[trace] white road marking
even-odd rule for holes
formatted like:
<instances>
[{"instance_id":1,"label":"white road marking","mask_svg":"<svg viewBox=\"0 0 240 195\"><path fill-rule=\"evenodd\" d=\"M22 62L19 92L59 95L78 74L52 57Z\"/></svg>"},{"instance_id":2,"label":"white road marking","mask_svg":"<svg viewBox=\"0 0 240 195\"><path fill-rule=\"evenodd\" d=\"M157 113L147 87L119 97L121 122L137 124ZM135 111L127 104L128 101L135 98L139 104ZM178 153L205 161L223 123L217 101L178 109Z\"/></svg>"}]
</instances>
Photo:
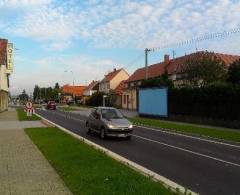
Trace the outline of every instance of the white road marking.
<instances>
[{"instance_id":1,"label":"white road marking","mask_svg":"<svg viewBox=\"0 0 240 195\"><path fill-rule=\"evenodd\" d=\"M207 158L217 161L228 164L235 166L240 167L240 164L235 163L227 161L221 159L206 155L196 152L194 152L190 150L175 146L171 145L161 142L147 138L143 137L133 134L132 135L132 136L148 141L163 145L168 147L172 148L186 152L196 155Z\"/></svg>"},{"instance_id":2,"label":"white road marking","mask_svg":"<svg viewBox=\"0 0 240 195\"><path fill-rule=\"evenodd\" d=\"M207 142L217 144L224 145L232 147L240 148L240 145L235 145L231 144L218 141L210 140L211 139L206 139L198 137L196 137L192 136L179 133L175 132L171 132L170 130L168 131L169 130L154 129L156 128L147 127L139 125L134 125L134 126L150 130L155 131L156 131L168 134L180 136L189 138L193 139L197 139L198 140Z\"/></svg>"}]
</instances>

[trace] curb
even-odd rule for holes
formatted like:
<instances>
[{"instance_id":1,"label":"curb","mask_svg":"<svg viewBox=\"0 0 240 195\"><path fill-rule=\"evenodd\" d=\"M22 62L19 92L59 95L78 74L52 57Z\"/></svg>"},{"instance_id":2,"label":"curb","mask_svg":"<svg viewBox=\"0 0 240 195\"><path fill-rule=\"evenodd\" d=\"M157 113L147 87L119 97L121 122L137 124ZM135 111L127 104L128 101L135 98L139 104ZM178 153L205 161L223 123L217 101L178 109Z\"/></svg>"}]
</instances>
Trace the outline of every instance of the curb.
<instances>
[{"instance_id":1,"label":"curb","mask_svg":"<svg viewBox=\"0 0 240 195\"><path fill-rule=\"evenodd\" d=\"M61 126L47 119L36 113L36 115L51 124L70 135L78 139L91 146L107 155L116 160L124 164L138 172L148 177L154 181L159 182L167 188L168 188L174 192L176 193L185 194L198 195L198 194L188 189L187 189L180 185L156 173L142 166L123 157L99 145L98 145L91 141L81 136L76 134Z\"/></svg>"}]
</instances>

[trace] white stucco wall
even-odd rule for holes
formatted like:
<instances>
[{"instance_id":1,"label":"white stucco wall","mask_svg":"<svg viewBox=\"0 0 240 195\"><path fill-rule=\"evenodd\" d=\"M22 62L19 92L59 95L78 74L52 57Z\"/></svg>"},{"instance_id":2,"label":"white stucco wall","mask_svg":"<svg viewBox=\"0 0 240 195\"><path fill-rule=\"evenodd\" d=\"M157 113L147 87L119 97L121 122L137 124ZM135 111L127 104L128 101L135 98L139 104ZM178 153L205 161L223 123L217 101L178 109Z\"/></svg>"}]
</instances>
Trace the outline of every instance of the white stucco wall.
<instances>
[{"instance_id":1,"label":"white stucco wall","mask_svg":"<svg viewBox=\"0 0 240 195\"><path fill-rule=\"evenodd\" d=\"M110 89L112 90L116 89L116 87L122 82L120 81L126 80L130 77L129 76L127 72L123 70L121 70L110 82Z\"/></svg>"},{"instance_id":2,"label":"white stucco wall","mask_svg":"<svg viewBox=\"0 0 240 195\"><path fill-rule=\"evenodd\" d=\"M8 91L8 86L7 75L6 70L7 72L6 67L5 65L0 65L0 90L7 91Z\"/></svg>"}]
</instances>

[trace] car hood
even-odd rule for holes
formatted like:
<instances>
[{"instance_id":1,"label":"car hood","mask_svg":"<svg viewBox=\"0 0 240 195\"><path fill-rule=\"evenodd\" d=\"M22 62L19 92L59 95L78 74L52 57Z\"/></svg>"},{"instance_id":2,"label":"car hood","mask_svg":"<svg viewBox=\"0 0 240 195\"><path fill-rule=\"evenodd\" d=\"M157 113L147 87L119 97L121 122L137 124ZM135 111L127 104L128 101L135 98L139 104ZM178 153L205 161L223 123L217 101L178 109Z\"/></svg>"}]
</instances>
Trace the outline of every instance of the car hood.
<instances>
[{"instance_id":1,"label":"car hood","mask_svg":"<svg viewBox=\"0 0 240 195\"><path fill-rule=\"evenodd\" d=\"M109 124L114 126L115 127L129 127L129 126L133 124L131 123L127 120L128 119L123 118L119 119L111 119L107 120L105 119L106 124Z\"/></svg>"}]
</instances>

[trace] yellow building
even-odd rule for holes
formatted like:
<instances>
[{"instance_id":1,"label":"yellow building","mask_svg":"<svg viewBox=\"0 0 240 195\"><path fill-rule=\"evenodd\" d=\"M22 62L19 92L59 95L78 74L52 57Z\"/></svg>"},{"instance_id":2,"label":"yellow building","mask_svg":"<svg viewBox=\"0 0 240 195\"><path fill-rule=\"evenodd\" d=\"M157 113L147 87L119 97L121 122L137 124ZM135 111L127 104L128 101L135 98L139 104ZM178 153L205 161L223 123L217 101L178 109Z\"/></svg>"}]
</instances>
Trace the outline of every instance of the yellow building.
<instances>
[{"instance_id":1,"label":"yellow building","mask_svg":"<svg viewBox=\"0 0 240 195\"><path fill-rule=\"evenodd\" d=\"M135 88L128 88L124 90L122 96L122 108L125 109L133 110L137 110L137 89Z\"/></svg>"},{"instance_id":2,"label":"yellow building","mask_svg":"<svg viewBox=\"0 0 240 195\"><path fill-rule=\"evenodd\" d=\"M9 91L9 77L12 72L13 72L13 45L12 43L8 43L8 40L4 39L0 39L0 112L8 109Z\"/></svg>"}]
</instances>

